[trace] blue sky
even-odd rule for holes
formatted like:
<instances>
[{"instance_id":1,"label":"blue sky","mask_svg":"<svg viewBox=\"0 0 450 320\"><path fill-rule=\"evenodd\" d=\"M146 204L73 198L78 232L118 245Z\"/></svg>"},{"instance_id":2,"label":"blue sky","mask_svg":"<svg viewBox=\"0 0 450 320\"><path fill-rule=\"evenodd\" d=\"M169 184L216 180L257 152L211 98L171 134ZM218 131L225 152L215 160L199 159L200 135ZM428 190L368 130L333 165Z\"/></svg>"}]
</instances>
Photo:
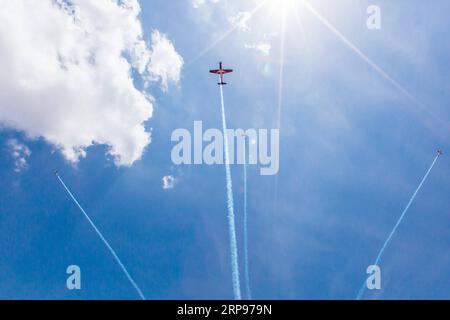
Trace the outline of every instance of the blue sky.
<instances>
[{"instance_id":1,"label":"blue sky","mask_svg":"<svg viewBox=\"0 0 450 320\"><path fill-rule=\"evenodd\" d=\"M86 157L73 164L52 140L23 129L19 123L2 122L0 134L0 299L134 299L139 298L107 250L52 174L55 167L118 254L148 299L229 299L233 298L226 213L225 173L223 166L173 166L170 156L172 131L178 128L192 129L194 120L202 120L206 128L220 128L220 102L216 80L207 72L221 61L235 70L224 90L229 128L277 128L279 69L284 65L280 155L280 171L277 177L261 176L257 166L249 167L249 252L252 292L255 299L353 299L357 294L365 273L433 159L438 148L449 149L449 45L448 40L450 2L442 0L426 3L422 1L315 1L311 3L330 23L420 102L414 102L374 70L302 5L294 1L287 15L284 58L281 62L281 11L268 4L256 12L246 25L237 28L215 45L211 45L231 28L230 18L253 9L258 1L207 1L196 9L189 0L167 1L140 1L143 37L149 44L155 29L164 34L184 60L179 79L170 78L168 90L159 82L145 87L141 75L133 73L135 87L152 97L153 115L144 125L152 134L152 141L131 166L117 166L104 143L86 148ZM365 294L367 299L449 299L450 293L448 248L450 244L449 162L445 154L439 160L388 248L382 262L382 290ZM242 254L243 167L235 164L232 169L240 258ZM82 291L68 291L65 286L67 265L78 264L82 271ZM374 31L366 28L366 8L373 3L379 5L382 13L382 30ZM11 140L26 145L30 152L25 165L19 167L12 153ZM163 190L161 178L168 175L176 178L174 189ZM271 46L267 54L249 47L263 43ZM92 89L81 83L78 88L82 94ZM84 124L75 117L72 123L82 129ZM278 200L275 207L275 179L278 183ZM9 90L1 95L0 103L7 101ZM2 76L0 83L9 84L8 77ZM33 99L26 107L33 109Z\"/></svg>"}]
</instances>

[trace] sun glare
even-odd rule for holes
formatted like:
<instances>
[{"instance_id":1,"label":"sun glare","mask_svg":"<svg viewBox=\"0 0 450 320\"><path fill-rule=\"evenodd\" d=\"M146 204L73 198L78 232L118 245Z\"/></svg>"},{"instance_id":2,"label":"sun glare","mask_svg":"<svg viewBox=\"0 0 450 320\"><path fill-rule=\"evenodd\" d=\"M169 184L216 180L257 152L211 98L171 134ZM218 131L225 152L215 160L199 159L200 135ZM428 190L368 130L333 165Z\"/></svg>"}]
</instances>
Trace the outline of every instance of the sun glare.
<instances>
[{"instance_id":1,"label":"sun glare","mask_svg":"<svg viewBox=\"0 0 450 320\"><path fill-rule=\"evenodd\" d=\"M290 9L291 9L297 0L269 0L269 8L272 12L276 12L285 13Z\"/></svg>"},{"instance_id":2,"label":"sun glare","mask_svg":"<svg viewBox=\"0 0 450 320\"><path fill-rule=\"evenodd\" d=\"M298 4L298 0L268 0L268 1L265 7L266 11L271 16L271 20L270 27L275 28L280 25L284 23L291 18L288 18L291 14L296 8Z\"/></svg>"}]
</instances>

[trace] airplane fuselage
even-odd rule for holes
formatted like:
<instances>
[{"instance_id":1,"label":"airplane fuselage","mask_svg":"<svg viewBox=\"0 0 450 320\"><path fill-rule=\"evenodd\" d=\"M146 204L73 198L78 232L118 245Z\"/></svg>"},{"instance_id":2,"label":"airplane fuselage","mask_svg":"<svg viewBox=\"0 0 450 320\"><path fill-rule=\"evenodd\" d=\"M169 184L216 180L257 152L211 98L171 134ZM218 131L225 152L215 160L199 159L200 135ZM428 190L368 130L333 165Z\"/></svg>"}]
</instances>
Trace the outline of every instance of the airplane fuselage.
<instances>
[{"instance_id":1,"label":"airplane fuselage","mask_svg":"<svg viewBox=\"0 0 450 320\"><path fill-rule=\"evenodd\" d=\"M230 73L234 72L233 71L232 69L223 69L223 66L221 61L219 64L219 69L214 70L210 70L210 73L217 74L218 74L220 78L220 83L219 81L218 85L224 85L228 84L224 82L223 75Z\"/></svg>"}]
</instances>

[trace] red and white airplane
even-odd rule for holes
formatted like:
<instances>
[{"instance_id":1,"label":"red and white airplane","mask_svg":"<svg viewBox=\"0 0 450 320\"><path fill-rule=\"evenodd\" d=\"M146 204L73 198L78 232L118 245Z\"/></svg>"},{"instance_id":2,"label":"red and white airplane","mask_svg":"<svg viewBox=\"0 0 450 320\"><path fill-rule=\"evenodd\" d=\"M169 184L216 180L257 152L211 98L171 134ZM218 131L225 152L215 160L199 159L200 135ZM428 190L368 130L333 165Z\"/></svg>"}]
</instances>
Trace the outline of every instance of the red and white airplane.
<instances>
[{"instance_id":1,"label":"red and white airplane","mask_svg":"<svg viewBox=\"0 0 450 320\"><path fill-rule=\"evenodd\" d=\"M224 74L232 73L234 71L231 69L223 69L221 61L219 64L219 69L215 70L210 70L210 74L211 73L220 75L220 83L217 84L220 85L225 85L228 84L224 82L223 77Z\"/></svg>"}]
</instances>

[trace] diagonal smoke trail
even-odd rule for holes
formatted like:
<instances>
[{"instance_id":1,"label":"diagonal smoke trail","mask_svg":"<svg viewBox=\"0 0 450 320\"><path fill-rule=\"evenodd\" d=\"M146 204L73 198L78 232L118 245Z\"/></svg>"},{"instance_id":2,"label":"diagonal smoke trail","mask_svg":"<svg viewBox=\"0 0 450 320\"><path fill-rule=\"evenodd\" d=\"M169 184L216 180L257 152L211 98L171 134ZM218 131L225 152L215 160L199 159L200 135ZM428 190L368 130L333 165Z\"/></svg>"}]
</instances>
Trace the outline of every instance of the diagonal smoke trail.
<instances>
[{"instance_id":1,"label":"diagonal smoke trail","mask_svg":"<svg viewBox=\"0 0 450 320\"><path fill-rule=\"evenodd\" d=\"M123 264L114 250L93 222L72 193L58 174L56 176L66 191L78 207L100 238L111 253L118 264L132 285L135 289L142 300L146 300L146 299L142 292L131 276L126 268Z\"/></svg>"},{"instance_id":2,"label":"diagonal smoke trail","mask_svg":"<svg viewBox=\"0 0 450 320\"><path fill-rule=\"evenodd\" d=\"M227 205L228 209L229 234L230 238L231 261L232 271L232 277L234 296L236 300L241 300L241 294L239 273L238 254L235 222L234 205L231 172L229 155L227 129L225 110L223 88L222 84L220 86L221 104L222 120L224 139L225 166L226 172Z\"/></svg>"},{"instance_id":3,"label":"diagonal smoke trail","mask_svg":"<svg viewBox=\"0 0 450 320\"><path fill-rule=\"evenodd\" d=\"M244 261L245 281L246 291L248 300L252 299L250 284L249 259L248 256L248 212L247 207L248 209L247 186L247 174L246 145L244 142L244 217L243 221L244 227Z\"/></svg>"},{"instance_id":4,"label":"diagonal smoke trail","mask_svg":"<svg viewBox=\"0 0 450 320\"><path fill-rule=\"evenodd\" d=\"M430 167L423 178L418 187L415 191L401 215L382 247L378 254L374 264L378 266L379 262L380 262L384 252L390 241L393 236L404 218L406 214L424 183L428 177L436 162L440 155L438 154L434 159ZM365 292L366 287L367 277L361 287L356 298L358 301L362 298Z\"/></svg>"}]
</instances>

